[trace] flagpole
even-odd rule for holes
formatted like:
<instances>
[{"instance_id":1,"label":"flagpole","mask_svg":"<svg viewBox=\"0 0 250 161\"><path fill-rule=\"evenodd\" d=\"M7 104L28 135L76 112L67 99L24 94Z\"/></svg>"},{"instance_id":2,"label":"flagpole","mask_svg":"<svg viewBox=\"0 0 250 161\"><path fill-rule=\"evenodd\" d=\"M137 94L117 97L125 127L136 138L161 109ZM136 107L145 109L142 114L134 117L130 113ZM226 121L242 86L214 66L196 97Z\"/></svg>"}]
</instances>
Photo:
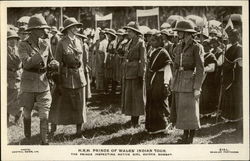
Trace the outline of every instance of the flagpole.
<instances>
[{"instance_id":1,"label":"flagpole","mask_svg":"<svg viewBox=\"0 0 250 161\"><path fill-rule=\"evenodd\" d=\"M160 23L159 12L158 13L157 17L158 25L158 30L160 30ZM157 10L159 11L159 9Z\"/></svg>"}]
</instances>

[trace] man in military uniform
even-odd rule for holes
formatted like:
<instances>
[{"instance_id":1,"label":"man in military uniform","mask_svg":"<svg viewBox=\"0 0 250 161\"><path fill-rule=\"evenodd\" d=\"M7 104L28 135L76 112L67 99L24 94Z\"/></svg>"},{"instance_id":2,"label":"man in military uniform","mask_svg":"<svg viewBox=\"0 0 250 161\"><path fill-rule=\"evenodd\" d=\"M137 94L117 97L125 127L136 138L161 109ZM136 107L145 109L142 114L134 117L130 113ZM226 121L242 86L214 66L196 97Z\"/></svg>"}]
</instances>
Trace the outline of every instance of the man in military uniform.
<instances>
[{"instance_id":1,"label":"man in military uniform","mask_svg":"<svg viewBox=\"0 0 250 161\"><path fill-rule=\"evenodd\" d=\"M47 24L44 18L40 15L35 15L30 18L28 25L27 31L30 31L30 36L19 44L19 52L20 56L23 66L23 73L21 79L21 89L22 93L20 97L22 106L24 107L24 133L27 140L31 137L31 115L32 109L35 103L38 109L40 121L40 130L42 145L48 145L48 115L50 108L52 99L51 96L49 83L46 74L48 68L53 67L57 68L59 65L57 61L53 59L50 46L47 37L46 29L50 28Z\"/></svg>"},{"instance_id":2,"label":"man in military uniform","mask_svg":"<svg viewBox=\"0 0 250 161\"><path fill-rule=\"evenodd\" d=\"M20 38L14 30L11 30L7 31L7 102L8 100L7 107L7 118L9 122L9 115L11 115L15 116L15 122L16 124L19 119L21 112L18 99L20 92L20 81L22 72L21 67L21 61L18 52L17 45Z\"/></svg>"}]
</instances>

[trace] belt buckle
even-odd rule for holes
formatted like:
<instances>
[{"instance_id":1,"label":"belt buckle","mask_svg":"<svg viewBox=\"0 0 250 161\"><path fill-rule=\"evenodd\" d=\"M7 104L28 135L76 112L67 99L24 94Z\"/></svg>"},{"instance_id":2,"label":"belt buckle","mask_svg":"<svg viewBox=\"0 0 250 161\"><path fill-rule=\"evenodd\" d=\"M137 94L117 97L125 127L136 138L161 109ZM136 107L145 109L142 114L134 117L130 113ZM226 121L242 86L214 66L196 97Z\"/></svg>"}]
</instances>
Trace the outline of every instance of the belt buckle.
<instances>
[{"instance_id":1,"label":"belt buckle","mask_svg":"<svg viewBox=\"0 0 250 161\"><path fill-rule=\"evenodd\" d=\"M185 69L183 67L179 67L179 71L183 71Z\"/></svg>"}]
</instances>

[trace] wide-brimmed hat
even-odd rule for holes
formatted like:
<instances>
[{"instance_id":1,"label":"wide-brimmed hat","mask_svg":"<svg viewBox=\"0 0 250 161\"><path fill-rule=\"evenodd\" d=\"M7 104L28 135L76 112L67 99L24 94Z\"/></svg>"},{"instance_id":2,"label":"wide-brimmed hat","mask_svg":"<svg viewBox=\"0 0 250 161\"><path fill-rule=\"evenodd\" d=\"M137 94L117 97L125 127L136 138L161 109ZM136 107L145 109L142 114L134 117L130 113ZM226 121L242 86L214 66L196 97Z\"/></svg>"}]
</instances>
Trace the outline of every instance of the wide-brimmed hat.
<instances>
[{"instance_id":1,"label":"wide-brimmed hat","mask_svg":"<svg viewBox=\"0 0 250 161\"><path fill-rule=\"evenodd\" d=\"M182 20L178 22L177 21L176 27L172 30L177 31L188 32L192 33L196 33L197 31L195 30L193 22L189 20Z\"/></svg>"},{"instance_id":2,"label":"wide-brimmed hat","mask_svg":"<svg viewBox=\"0 0 250 161\"><path fill-rule=\"evenodd\" d=\"M13 38L20 39L20 37L18 35L16 31L12 30L8 30L7 33L7 39Z\"/></svg>"},{"instance_id":3,"label":"wide-brimmed hat","mask_svg":"<svg viewBox=\"0 0 250 161\"><path fill-rule=\"evenodd\" d=\"M143 33L139 30L139 26L136 22L132 21L128 23L127 26L123 27L125 29L130 29L140 34L141 34Z\"/></svg>"},{"instance_id":4,"label":"wide-brimmed hat","mask_svg":"<svg viewBox=\"0 0 250 161\"><path fill-rule=\"evenodd\" d=\"M83 39L87 39L88 37L86 35L77 33L76 35Z\"/></svg>"},{"instance_id":5,"label":"wide-brimmed hat","mask_svg":"<svg viewBox=\"0 0 250 161\"><path fill-rule=\"evenodd\" d=\"M175 32L173 30L169 29L164 29L160 31L162 35L163 34L164 34L168 36L175 36Z\"/></svg>"},{"instance_id":6,"label":"wide-brimmed hat","mask_svg":"<svg viewBox=\"0 0 250 161\"><path fill-rule=\"evenodd\" d=\"M44 17L40 14L36 14L36 15L31 16L29 20L27 29L25 30L29 31L35 29L45 29L45 28L49 29L50 27L48 26L46 21Z\"/></svg>"},{"instance_id":7,"label":"wide-brimmed hat","mask_svg":"<svg viewBox=\"0 0 250 161\"><path fill-rule=\"evenodd\" d=\"M108 29L106 32L106 33L111 35L115 37L117 36L116 33L117 32L113 29Z\"/></svg>"},{"instance_id":8,"label":"wide-brimmed hat","mask_svg":"<svg viewBox=\"0 0 250 161\"><path fill-rule=\"evenodd\" d=\"M66 18L68 19L64 20L63 27L64 27L61 32L63 33L64 32L69 28L73 26L76 26L81 27L82 25L82 23L80 23L73 17L69 17L71 18Z\"/></svg>"},{"instance_id":9,"label":"wide-brimmed hat","mask_svg":"<svg viewBox=\"0 0 250 161\"><path fill-rule=\"evenodd\" d=\"M116 33L116 35L125 35L126 33L127 32L123 29L119 29Z\"/></svg>"}]
</instances>

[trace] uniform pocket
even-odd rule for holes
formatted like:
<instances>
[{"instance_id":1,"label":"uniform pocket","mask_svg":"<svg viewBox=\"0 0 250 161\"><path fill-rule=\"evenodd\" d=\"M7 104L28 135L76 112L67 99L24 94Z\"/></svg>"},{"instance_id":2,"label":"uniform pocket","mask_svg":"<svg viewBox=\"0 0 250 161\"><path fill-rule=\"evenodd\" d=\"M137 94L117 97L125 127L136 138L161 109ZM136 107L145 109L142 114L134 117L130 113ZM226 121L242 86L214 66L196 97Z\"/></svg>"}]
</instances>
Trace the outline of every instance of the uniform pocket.
<instances>
[{"instance_id":1,"label":"uniform pocket","mask_svg":"<svg viewBox=\"0 0 250 161\"><path fill-rule=\"evenodd\" d=\"M126 78L128 78L132 79L133 77L133 79L138 77L138 72L139 66L138 62L128 62L126 65L126 69L125 73L126 71L125 75L126 73Z\"/></svg>"}]
</instances>

